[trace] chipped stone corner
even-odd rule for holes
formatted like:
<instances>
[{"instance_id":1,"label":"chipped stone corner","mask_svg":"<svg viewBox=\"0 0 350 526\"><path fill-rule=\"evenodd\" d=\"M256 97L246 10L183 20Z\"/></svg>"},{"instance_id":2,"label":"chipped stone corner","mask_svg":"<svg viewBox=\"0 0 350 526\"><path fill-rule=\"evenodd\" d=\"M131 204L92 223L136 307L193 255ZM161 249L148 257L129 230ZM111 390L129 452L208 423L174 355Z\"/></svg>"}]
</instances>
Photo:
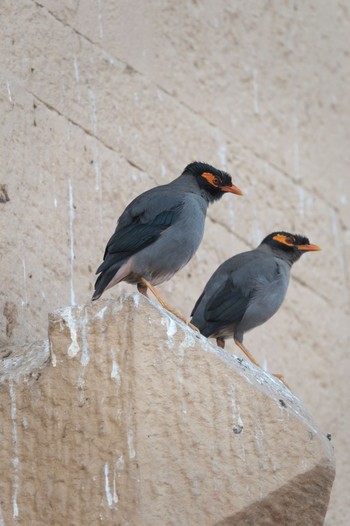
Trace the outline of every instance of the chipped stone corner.
<instances>
[{"instance_id":1,"label":"chipped stone corner","mask_svg":"<svg viewBox=\"0 0 350 526\"><path fill-rule=\"evenodd\" d=\"M0 351L2 355L0 371L0 385L7 381L16 382L28 381L28 379L40 377L41 371L49 362L50 357L49 344L49 340L45 340L26 345L19 346L10 342L2 341L0 345Z\"/></svg>"}]
</instances>

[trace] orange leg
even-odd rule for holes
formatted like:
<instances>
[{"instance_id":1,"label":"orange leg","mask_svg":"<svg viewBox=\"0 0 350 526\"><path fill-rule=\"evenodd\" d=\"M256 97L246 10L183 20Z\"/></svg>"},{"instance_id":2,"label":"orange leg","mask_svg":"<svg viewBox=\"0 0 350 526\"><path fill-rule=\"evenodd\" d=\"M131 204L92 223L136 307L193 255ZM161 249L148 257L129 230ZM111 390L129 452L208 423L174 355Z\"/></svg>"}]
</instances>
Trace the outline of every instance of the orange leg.
<instances>
[{"instance_id":1,"label":"orange leg","mask_svg":"<svg viewBox=\"0 0 350 526\"><path fill-rule=\"evenodd\" d=\"M240 342L236 339L234 339L234 340L236 344L243 352L249 359L254 365L261 368L260 364L258 363L246 347ZM288 389L290 389L289 385L285 382L284 377L283 375L276 373L272 373L275 377L279 379Z\"/></svg>"},{"instance_id":2,"label":"orange leg","mask_svg":"<svg viewBox=\"0 0 350 526\"><path fill-rule=\"evenodd\" d=\"M172 309L161 297L152 285L145 278L141 278L140 282L137 285L139 292L147 297L148 297L147 293L147 289L150 289L159 302L162 306L164 308L173 314L181 320L187 325L191 328L197 332L200 332L197 327L196 327L188 321L186 319L181 313L176 310Z\"/></svg>"}]
</instances>

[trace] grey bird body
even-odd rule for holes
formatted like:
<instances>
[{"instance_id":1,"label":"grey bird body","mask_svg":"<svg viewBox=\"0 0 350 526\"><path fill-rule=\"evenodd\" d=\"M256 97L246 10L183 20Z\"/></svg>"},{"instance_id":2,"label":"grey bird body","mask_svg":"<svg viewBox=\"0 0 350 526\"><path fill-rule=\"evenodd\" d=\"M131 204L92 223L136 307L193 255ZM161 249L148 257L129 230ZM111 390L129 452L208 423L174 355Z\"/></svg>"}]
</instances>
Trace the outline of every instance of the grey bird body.
<instances>
[{"instance_id":1,"label":"grey bird body","mask_svg":"<svg viewBox=\"0 0 350 526\"><path fill-rule=\"evenodd\" d=\"M257 248L234 256L220 265L209 280L193 309L191 323L197 327L203 335L223 341L232 336L236 342L242 343L244 333L264 323L276 313L284 301L290 278L290 271L293 264L305 251L319 250L318 246L310 244L307 238L290 234L285 232L275 233L268 235Z\"/></svg>"},{"instance_id":2,"label":"grey bird body","mask_svg":"<svg viewBox=\"0 0 350 526\"><path fill-rule=\"evenodd\" d=\"M131 202L120 217L115 232L107 244L103 262L96 271L101 274L96 281L93 299L97 299L107 289L123 280L132 283L140 283L141 278L153 285L158 285L169 279L190 260L198 248L203 236L206 214L209 203L221 197L224 192L241 193L232 183L229 175L203 163L193 163L187 167L182 175L168 184L156 187L145 192ZM222 187L214 186L206 179L217 172L222 180Z\"/></svg>"}]
</instances>

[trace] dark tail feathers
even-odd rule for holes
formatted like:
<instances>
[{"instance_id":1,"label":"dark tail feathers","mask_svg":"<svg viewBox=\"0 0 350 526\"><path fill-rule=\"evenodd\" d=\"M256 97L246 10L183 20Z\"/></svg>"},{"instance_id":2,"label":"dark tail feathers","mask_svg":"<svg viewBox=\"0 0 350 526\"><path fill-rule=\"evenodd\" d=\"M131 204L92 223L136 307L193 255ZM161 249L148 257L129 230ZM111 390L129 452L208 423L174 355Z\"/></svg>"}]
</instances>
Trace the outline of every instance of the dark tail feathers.
<instances>
[{"instance_id":1,"label":"dark tail feathers","mask_svg":"<svg viewBox=\"0 0 350 526\"><path fill-rule=\"evenodd\" d=\"M92 297L92 301L96 300L101 296L108 285L118 271L121 265L119 263L114 265L102 272L97 279L95 283L95 289L94 293Z\"/></svg>"}]
</instances>

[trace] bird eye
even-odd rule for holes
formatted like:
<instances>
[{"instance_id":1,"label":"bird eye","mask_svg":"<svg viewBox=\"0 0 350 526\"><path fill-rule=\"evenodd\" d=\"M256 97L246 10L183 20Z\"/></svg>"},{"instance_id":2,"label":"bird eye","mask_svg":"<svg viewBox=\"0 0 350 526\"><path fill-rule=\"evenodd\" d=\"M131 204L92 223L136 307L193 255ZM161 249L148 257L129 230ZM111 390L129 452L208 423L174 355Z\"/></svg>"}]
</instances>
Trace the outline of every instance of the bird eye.
<instances>
[{"instance_id":1,"label":"bird eye","mask_svg":"<svg viewBox=\"0 0 350 526\"><path fill-rule=\"evenodd\" d=\"M291 244L291 245L295 244L295 238L291 236L287 236L285 239L286 243Z\"/></svg>"},{"instance_id":2,"label":"bird eye","mask_svg":"<svg viewBox=\"0 0 350 526\"><path fill-rule=\"evenodd\" d=\"M221 182L218 177L214 177L213 182L215 185L219 185L220 181Z\"/></svg>"}]
</instances>

